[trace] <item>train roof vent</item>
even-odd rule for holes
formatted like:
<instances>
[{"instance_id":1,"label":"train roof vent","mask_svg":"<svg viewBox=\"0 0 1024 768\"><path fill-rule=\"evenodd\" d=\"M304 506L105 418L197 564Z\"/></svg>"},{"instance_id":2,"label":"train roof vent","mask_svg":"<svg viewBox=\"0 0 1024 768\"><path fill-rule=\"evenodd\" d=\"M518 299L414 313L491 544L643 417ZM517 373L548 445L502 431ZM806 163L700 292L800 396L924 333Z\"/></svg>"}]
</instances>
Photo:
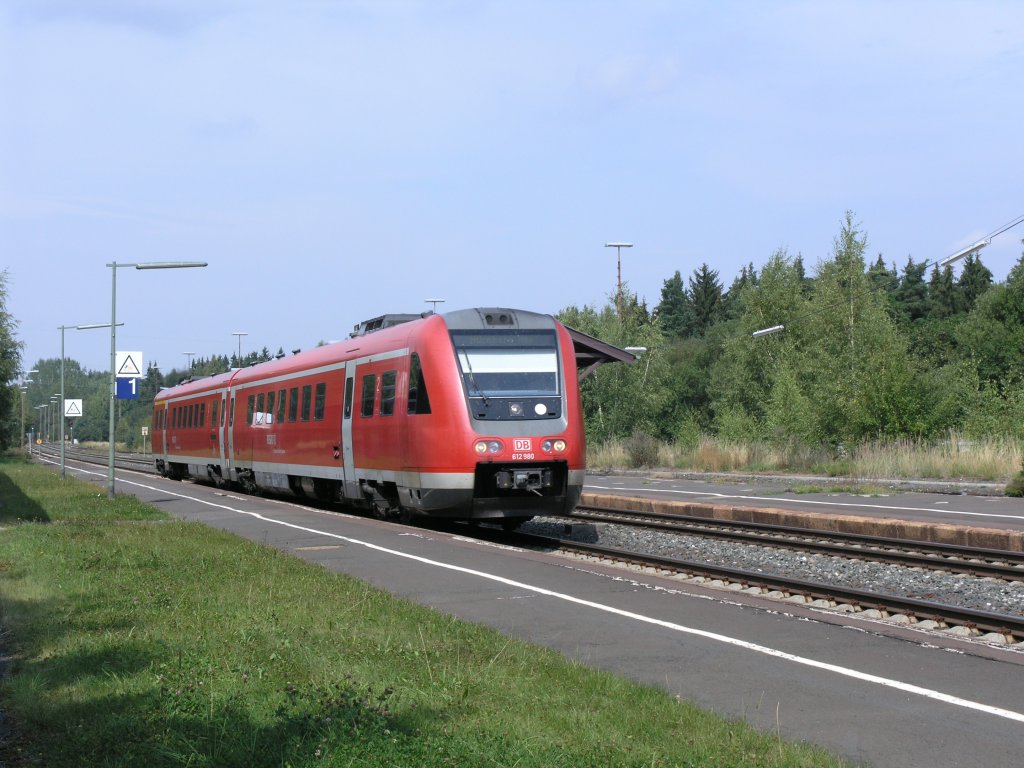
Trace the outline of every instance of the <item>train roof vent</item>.
<instances>
[{"instance_id":1,"label":"train roof vent","mask_svg":"<svg viewBox=\"0 0 1024 768\"><path fill-rule=\"evenodd\" d=\"M360 323L355 325L350 337L356 337L364 335L386 328L394 326L407 322L420 319L423 316L419 314L386 314Z\"/></svg>"}]
</instances>

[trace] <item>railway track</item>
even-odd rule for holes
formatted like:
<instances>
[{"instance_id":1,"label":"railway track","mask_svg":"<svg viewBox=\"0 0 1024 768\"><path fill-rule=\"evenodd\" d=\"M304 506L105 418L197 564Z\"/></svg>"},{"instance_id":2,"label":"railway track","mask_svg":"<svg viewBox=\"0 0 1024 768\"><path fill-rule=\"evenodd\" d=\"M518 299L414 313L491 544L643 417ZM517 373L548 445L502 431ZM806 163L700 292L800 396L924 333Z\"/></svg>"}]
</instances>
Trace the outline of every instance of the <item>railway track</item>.
<instances>
[{"instance_id":1,"label":"railway track","mask_svg":"<svg viewBox=\"0 0 1024 768\"><path fill-rule=\"evenodd\" d=\"M977 578L994 578L1009 581L1024 581L1024 553L1003 550L987 549L850 533L824 531L768 524L710 520L684 515L622 510L604 507L580 506L565 520L597 522L720 539L761 546L775 547L896 565L957 573Z\"/></svg>"},{"instance_id":2,"label":"railway track","mask_svg":"<svg viewBox=\"0 0 1024 768\"><path fill-rule=\"evenodd\" d=\"M472 535L502 543L557 552L583 560L633 569L685 582L723 588L742 593L885 620L929 630L945 630L962 637L971 637L1003 645L1024 645L1024 616L972 609L917 598L892 595L672 557L662 556L557 537L519 532L506 532L474 525ZM916 568L953 570L971 577L1024 580L1024 559L1017 553L948 546L847 534L838 534L749 523L723 523L676 516L582 507L576 513L559 519L565 522L587 521L630 526L686 535L714 536L744 543L860 558ZM115 466L156 474L150 459L133 454L117 454ZM108 457L79 450L65 450L66 459L105 465ZM55 446L41 446L36 451L52 460L60 454Z\"/></svg>"},{"instance_id":3,"label":"railway track","mask_svg":"<svg viewBox=\"0 0 1024 768\"><path fill-rule=\"evenodd\" d=\"M644 573L654 574L688 583L702 584L793 603L885 620L929 630L947 630L961 637L976 638L998 645L1020 645L1024 651L1024 616L965 608L928 600L892 595L724 566L575 541L564 538L516 532L495 539L529 548L552 549L583 560L617 566L625 566Z\"/></svg>"}]
</instances>

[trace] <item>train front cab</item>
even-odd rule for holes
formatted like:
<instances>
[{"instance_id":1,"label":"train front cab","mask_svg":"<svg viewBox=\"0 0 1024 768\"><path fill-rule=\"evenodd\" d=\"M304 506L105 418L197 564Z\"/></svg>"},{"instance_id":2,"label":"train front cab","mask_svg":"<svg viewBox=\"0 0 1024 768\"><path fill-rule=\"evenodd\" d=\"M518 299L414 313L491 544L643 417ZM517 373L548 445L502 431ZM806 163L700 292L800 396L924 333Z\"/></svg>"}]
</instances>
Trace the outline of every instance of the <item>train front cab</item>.
<instances>
[{"instance_id":1,"label":"train front cab","mask_svg":"<svg viewBox=\"0 0 1024 768\"><path fill-rule=\"evenodd\" d=\"M462 458L458 463L472 472L453 473L443 487L420 487L403 501L417 511L434 516L503 520L514 524L537 514L566 512L575 507L581 493L584 476L585 445L572 342L567 331L550 316L508 309L476 309L444 314L448 333L443 345L447 364L433 366L435 378L446 378L444 390L452 394L453 420L465 425L448 432L458 443ZM432 348L440 356L441 343ZM449 379L443 374L449 371L455 375Z\"/></svg>"}]
</instances>

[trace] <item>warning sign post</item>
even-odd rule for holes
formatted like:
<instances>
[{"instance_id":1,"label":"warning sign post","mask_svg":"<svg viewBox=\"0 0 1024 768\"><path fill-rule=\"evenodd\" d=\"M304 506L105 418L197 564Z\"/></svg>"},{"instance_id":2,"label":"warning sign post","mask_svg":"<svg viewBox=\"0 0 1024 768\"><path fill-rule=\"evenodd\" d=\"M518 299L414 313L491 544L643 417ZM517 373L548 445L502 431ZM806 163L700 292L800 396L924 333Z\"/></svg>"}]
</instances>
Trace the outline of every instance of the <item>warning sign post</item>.
<instances>
[{"instance_id":1,"label":"warning sign post","mask_svg":"<svg viewBox=\"0 0 1024 768\"><path fill-rule=\"evenodd\" d=\"M140 351L117 351L115 354L115 372L117 378L138 378L142 377L143 359L143 353Z\"/></svg>"}]
</instances>

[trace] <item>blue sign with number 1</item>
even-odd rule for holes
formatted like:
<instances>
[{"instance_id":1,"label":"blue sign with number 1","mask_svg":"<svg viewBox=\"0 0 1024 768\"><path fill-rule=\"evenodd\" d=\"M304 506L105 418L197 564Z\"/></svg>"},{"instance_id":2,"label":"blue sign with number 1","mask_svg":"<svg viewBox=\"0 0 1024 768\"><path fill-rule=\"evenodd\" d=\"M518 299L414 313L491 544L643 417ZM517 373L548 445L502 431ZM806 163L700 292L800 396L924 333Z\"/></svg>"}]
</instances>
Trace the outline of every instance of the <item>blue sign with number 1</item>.
<instances>
[{"instance_id":1,"label":"blue sign with number 1","mask_svg":"<svg viewBox=\"0 0 1024 768\"><path fill-rule=\"evenodd\" d=\"M139 378L116 378L116 398L120 400L137 400L139 396L138 388Z\"/></svg>"}]
</instances>

